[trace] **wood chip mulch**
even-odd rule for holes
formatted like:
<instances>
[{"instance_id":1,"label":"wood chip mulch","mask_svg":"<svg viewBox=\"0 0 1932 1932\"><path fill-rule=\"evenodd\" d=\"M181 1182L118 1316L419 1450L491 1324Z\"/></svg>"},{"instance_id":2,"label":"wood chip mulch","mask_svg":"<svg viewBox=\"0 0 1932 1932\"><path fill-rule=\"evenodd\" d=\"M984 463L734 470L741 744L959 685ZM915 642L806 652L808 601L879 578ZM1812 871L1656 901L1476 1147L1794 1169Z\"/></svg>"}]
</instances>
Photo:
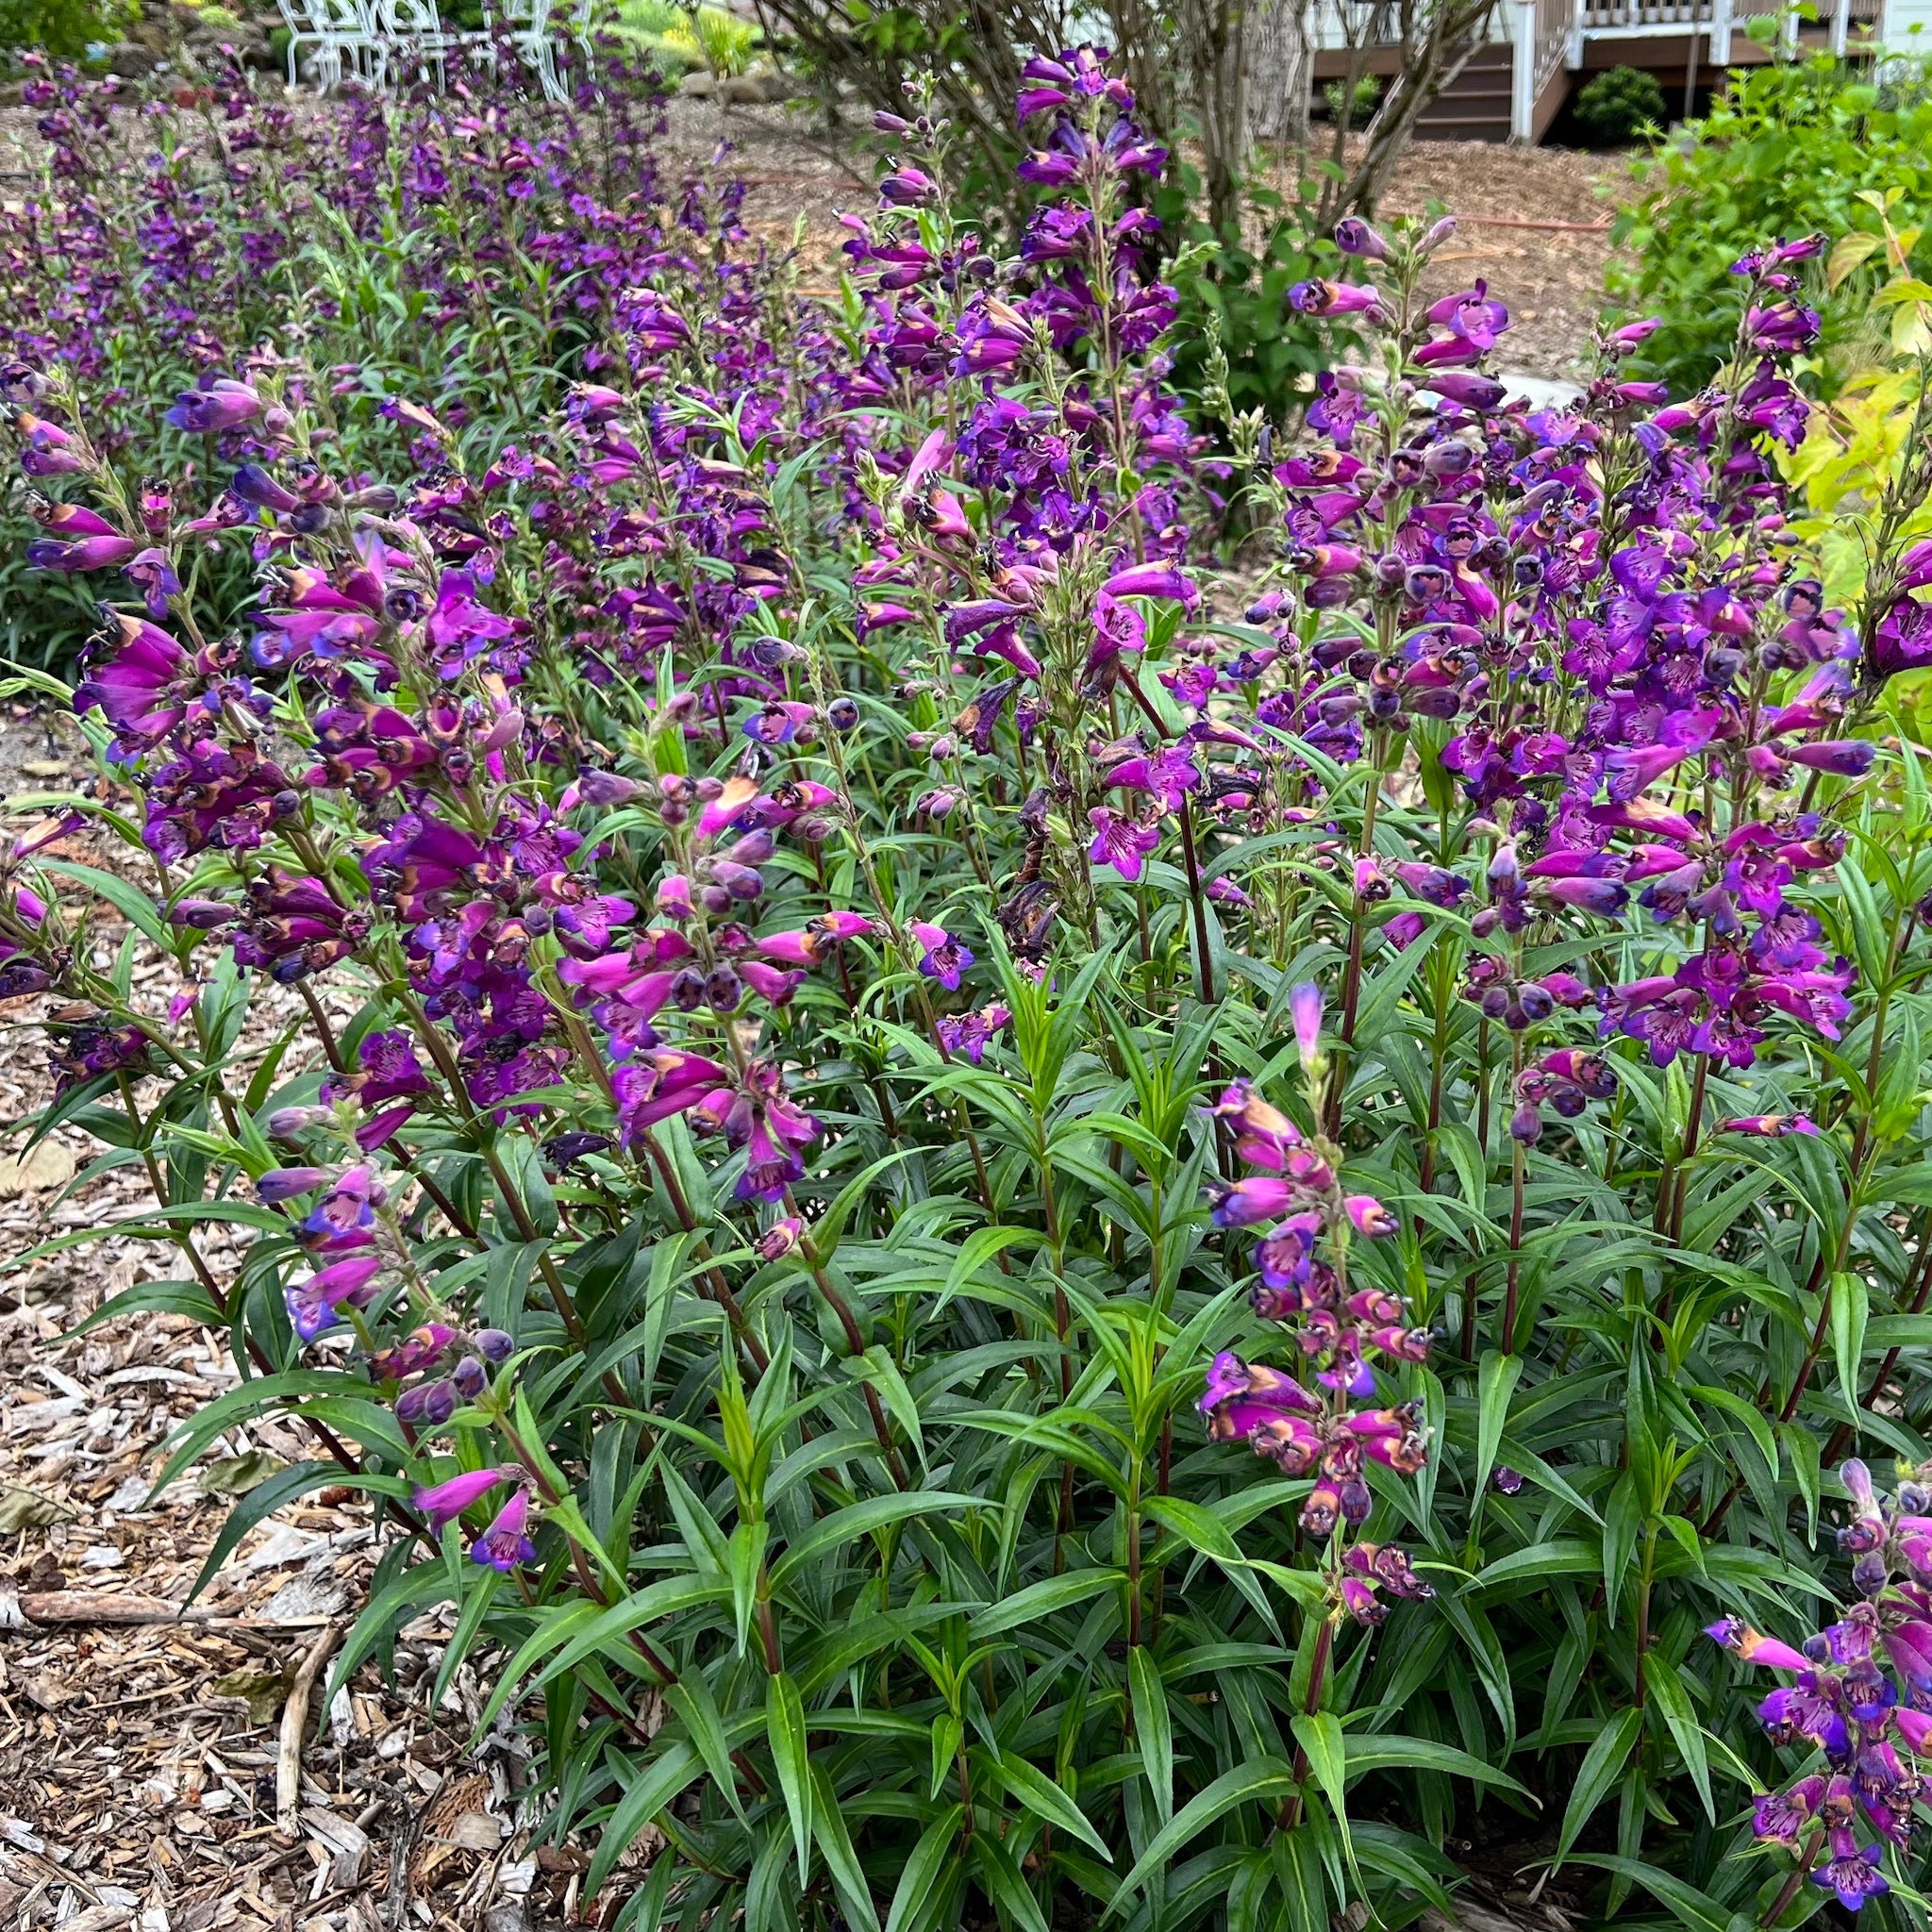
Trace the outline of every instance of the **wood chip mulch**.
<instances>
[{"instance_id":1,"label":"wood chip mulch","mask_svg":"<svg viewBox=\"0 0 1932 1932\"><path fill-rule=\"evenodd\" d=\"M243 1538L191 1607L181 1607L236 1498L280 1468L315 1453L295 1427L268 1422L230 1429L158 1498L149 1497L170 1431L239 1380L224 1342L175 1314L129 1314L80 1337L73 1329L111 1293L182 1272L168 1245L113 1235L0 1274L0 1924L12 1932L526 1932L610 1923L649 1854L642 1843L598 1900L583 1898L584 1846L542 1840L525 1713L508 1712L475 1738L492 1660L466 1660L437 1707L429 1705L454 1614L444 1606L403 1627L391 1682L368 1663L325 1706L325 1664L316 1673L284 1830L277 1824L277 1757L291 1693L305 1659L334 1648L366 1601L376 1544L368 1506L347 1488L325 1488L284 1507ZM97 1143L63 1128L22 1160L20 1134L0 1141L0 1257L82 1227L136 1218L152 1198L139 1166L89 1176ZM11 796L72 786L82 771L57 721L0 717L0 785ZM42 1107L51 1089L31 1002L0 1020L0 1122ZM243 1043L262 1052L286 1023L290 991L267 988ZM172 960L153 959L135 970L142 1003L161 1010L180 984ZM242 1242L213 1224L196 1232L218 1280L231 1278ZM82 836L60 848L66 857L115 863ZM109 962L121 932L104 922L93 943ZM355 1005L345 987L323 994L342 1014Z\"/></svg>"}]
</instances>

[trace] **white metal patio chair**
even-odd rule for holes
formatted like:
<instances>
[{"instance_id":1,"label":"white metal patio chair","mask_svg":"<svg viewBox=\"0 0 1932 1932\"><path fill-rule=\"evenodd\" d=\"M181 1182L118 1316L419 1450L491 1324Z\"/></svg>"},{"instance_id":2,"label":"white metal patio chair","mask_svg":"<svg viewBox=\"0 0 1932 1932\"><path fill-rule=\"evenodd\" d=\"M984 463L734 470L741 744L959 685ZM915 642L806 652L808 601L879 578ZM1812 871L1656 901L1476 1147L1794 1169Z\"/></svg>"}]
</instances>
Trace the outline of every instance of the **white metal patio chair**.
<instances>
[{"instance_id":1,"label":"white metal patio chair","mask_svg":"<svg viewBox=\"0 0 1932 1932\"><path fill-rule=\"evenodd\" d=\"M392 66L400 76L433 72L439 91L446 85L446 60L449 54L462 44L465 37L443 27L434 0L374 0L376 31L384 50L385 82Z\"/></svg>"},{"instance_id":2,"label":"white metal patio chair","mask_svg":"<svg viewBox=\"0 0 1932 1932\"><path fill-rule=\"evenodd\" d=\"M552 36L552 12L550 0L491 0L490 9L493 26L498 22L503 35L517 50L536 75L547 99L559 102L568 98Z\"/></svg>"},{"instance_id":3,"label":"white metal patio chair","mask_svg":"<svg viewBox=\"0 0 1932 1932\"><path fill-rule=\"evenodd\" d=\"M386 51L375 29L373 15L367 0L306 0L309 10L324 39L318 60L325 88L332 90L350 75L380 87L386 72Z\"/></svg>"},{"instance_id":4,"label":"white metal patio chair","mask_svg":"<svg viewBox=\"0 0 1932 1932\"><path fill-rule=\"evenodd\" d=\"M352 4L346 10L335 0L277 0L279 11L290 35L287 52L288 81L291 89L299 84L299 72L305 50L313 50L319 83L325 92L341 84L345 54L359 72L363 24Z\"/></svg>"}]
</instances>

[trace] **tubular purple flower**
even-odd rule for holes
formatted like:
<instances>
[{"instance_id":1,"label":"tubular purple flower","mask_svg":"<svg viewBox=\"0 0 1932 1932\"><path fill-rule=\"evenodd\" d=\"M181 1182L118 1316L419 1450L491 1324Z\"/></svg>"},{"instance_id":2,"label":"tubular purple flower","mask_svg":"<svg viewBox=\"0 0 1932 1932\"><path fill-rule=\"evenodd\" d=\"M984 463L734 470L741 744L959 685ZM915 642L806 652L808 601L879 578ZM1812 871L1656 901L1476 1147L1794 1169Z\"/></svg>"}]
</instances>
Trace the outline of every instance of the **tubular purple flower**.
<instances>
[{"instance_id":1,"label":"tubular purple flower","mask_svg":"<svg viewBox=\"0 0 1932 1932\"><path fill-rule=\"evenodd\" d=\"M1289 305L1298 312L1313 316L1363 315L1382 312L1380 291L1371 284L1353 284L1324 280L1307 280L1293 285L1289 291Z\"/></svg>"},{"instance_id":2,"label":"tubular purple flower","mask_svg":"<svg viewBox=\"0 0 1932 1932\"><path fill-rule=\"evenodd\" d=\"M1299 1188L1293 1181L1272 1175L1251 1176L1219 1190L1215 1196L1211 1218L1214 1225L1221 1228L1246 1226L1276 1218L1290 1210Z\"/></svg>"},{"instance_id":3,"label":"tubular purple flower","mask_svg":"<svg viewBox=\"0 0 1932 1932\"><path fill-rule=\"evenodd\" d=\"M269 1171L254 1183L258 1198L265 1204L275 1205L323 1187L329 1179L328 1171L316 1167L297 1167Z\"/></svg>"},{"instance_id":4,"label":"tubular purple flower","mask_svg":"<svg viewBox=\"0 0 1932 1932\"><path fill-rule=\"evenodd\" d=\"M412 1507L425 1518L432 1534L440 1539L443 1530L491 1489L505 1481L521 1478L521 1470L507 1471L491 1466L479 1470L460 1473L432 1486L414 1485L411 1491Z\"/></svg>"},{"instance_id":5,"label":"tubular purple flower","mask_svg":"<svg viewBox=\"0 0 1932 1932\"><path fill-rule=\"evenodd\" d=\"M529 1509L529 1491L520 1484L486 1530L475 1539L469 1553L472 1560L507 1574L519 1565L535 1562L536 1550L525 1530Z\"/></svg>"},{"instance_id":6,"label":"tubular purple flower","mask_svg":"<svg viewBox=\"0 0 1932 1932\"><path fill-rule=\"evenodd\" d=\"M357 1301L384 1265L378 1256L353 1256L327 1266L302 1282L291 1285L284 1290L285 1304L291 1324L299 1340L306 1344L337 1324L337 1306L345 1301Z\"/></svg>"},{"instance_id":7,"label":"tubular purple flower","mask_svg":"<svg viewBox=\"0 0 1932 1932\"><path fill-rule=\"evenodd\" d=\"M1125 818L1103 806L1091 808L1089 816L1095 834L1088 852L1092 863L1113 868L1127 884L1137 882L1142 874L1145 857L1157 849L1161 839L1158 825L1146 825Z\"/></svg>"},{"instance_id":8,"label":"tubular purple flower","mask_svg":"<svg viewBox=\"0 0 1932 1932\"><path fill-rule=\"evenodd\" d=\"M62 573L80 573L111 568L128 563L142 548L141 541L117 535L91 535L68 541L42 539L27 543L24 558L31 568Z\"/></svg>"},{"instance_id":9,"label":"tubular purple flower","mask_svg":"<svg viewBox=\"0 0 1932 1932\"><path fill-rule=\"evenodd\" d=\"M1251 1366L1236 1354L1224 1351L1214 1357L1198 1407L1209 1420L1210 1438L1217 1441L1240 1441L1285 1416L1316 1417L1323 1411L1320 1401L1292 1377L1265 1366Z\"/></svg>"},{"instance_id":10,"label":"tubular purple flower","mask_svg":"<svg viewBox=\"0 0 1932 1932\"><path fill-rule=\"evenodd\" d=\"M1333 230L1335 242L1341 252L1352 257L1380 261L1388 259L1389 250L1385 238L1361 217L1352 215L1341 218Z\"/></svg>"},{"instance_id":11,"label":"tubular purple flower","mask_svg":"<svg viewBox=\"0 0 1932 1932\"><path fill-rule=\"evenodd\" d=\"M415 1385L399 1395L393 1405L393 1410L399 1422L413 1426L440 1427L450 1420L458 1406L458 1396L453 1384L445 1378Z\"/></svg>"},{"instance_id":12,"label":"tubular purple flower","mask_svg":"<svg viewBox=\"0 0 1932 1932\"><path fill-rule=\"evenodd\" d=\"M1503 383L1492 377L1467 370L1438 370L1428 374L1418 386L1453 403L1480 411L1494 409L1503 400L1507 391Z\"/></svg>"},{"instance_id":13,"label":"tubular purple flower","mask_svg":"<svg viewBox=\"0 0 1932 1932\"><path fill-rule=\"evenodd\" d=\"M1790 747L1783 754L1791 761L1819 772L1851 777L1860 776L1870 769L1876 756L1876 746L1867 740L1815 741Z\"/></svg>"},{"instance_id":14,"label":"tubular purple flower","mask_svg":"<svg viewBox=\"0 0 1932 1932\"><path fill-rule=\"evenodd\" d=\"M1346 1198L1344 1205L1349 1220L1357 1233L1369 1237L1386 1237L1399 1232L1401 1224L1395 1215L1374 1197L1367 1195L1354 1195Z\"/></svg>"},{"instance_id":15,"label":"tubular purple flower","mask_svg":"<svg viewBox=\"0 0 1932 1932\"><path fill-rule=\"evenodd\" d=\"M1290 1010L1300 1059L1305 1070L1313 1072L1322 1060L1321 1039L1324 1012L1324 996L1320 986L1313 982L1301 982L1291 991Z\"/></svg>"},{"instance_id":16,"label":"tubular purple flower","mask_svg":"<svg viewBox=\"0 0 1932 1932\"><path fill-rule=\"evenodd\" d=\"M1774 1114L1735 1118L1723 1121L1718 1131L1757 1137L1783 1137L1790 1135L1816 1136L1822 1130L1807 1116L1801 1113L1790 1115Z\"/></svg>"},{"instance_id":17,"label":"tubular purple flower","mask_svg":"<svg viewBox=\"0 0 1932 1932\"><path fill-rule=\"evenodd\" d=\"M1629 324L1624 325L1612 331L1607 339L1610 346L1620 352L1632 352L1650 338L1661 325L1662 318L1651 317Z\"/></svg>"},{"instance_id":18,"label":"tubular purple flower","mask_svg":"<svg viewBox=\"0 0 1932 1932\"><path fill-rule=\"evenodd\" d=\"M948 991L958 991L964 971L974 963L975 956L942 927L928 922L912 922L908 928L924 949L917 967L922 974L936 979Z\"/></svg>"},{"instance_id":19,"label":"tubular purple flower","mask_svg":"<svg viewBox=\"0 0 1932 1932\"><path fill-rule=\"evenodd\" d=\"M1198 588L1179 571L1165 565L1141 564L1120 571L1107 579L1101 587L1104 594L1115 598L1137 596L1181 601L1191 608L1199 602Z\"/></svg>"},{"instance_id":20,"label":"tubular purple flower","mask_svg":"<svg viewBox=\"0 0 1932 1932\"><path fill-rule=\"evenodd\" d=\"M1835 1827L1830 1834L1831 1857L1811 1874L1813 1884L1835 1892L1844 1909L1856 1914L1866 1898L1886 1893L1890 1890L1889 1881L1878 1868L1882 1855L1880 1844L1874 1842L1860 1848L1849 1828Z\"/></svg>"},{"instance_id":21,"label":"tubular purple flower","mask_svg":"<svg viewBox=\"0 0 1932 1932\"><path fill-rule=\"evenodd\" d=\"M190 434L216 434L236 428L256 419L261 413L262 402L257 391L246 384L217 378L204 388L179 393L175 406L165 413L164 421Z\"/></svg>"},{"instance_id":22,"label":"tubular purple flower","mask_svg":"<svg viewBox=\"0 0 1932 1932\"><path fill-rule=\"evenodd\" d=\"M1804 1672L1810 1668L1810 1662L1803 1654L1779 1641L1765 1636L1739 1618L1727 1617L1706 1628L1706 1634L1744 1661L1784 1671Z\"/></svg>"}]
</instances>

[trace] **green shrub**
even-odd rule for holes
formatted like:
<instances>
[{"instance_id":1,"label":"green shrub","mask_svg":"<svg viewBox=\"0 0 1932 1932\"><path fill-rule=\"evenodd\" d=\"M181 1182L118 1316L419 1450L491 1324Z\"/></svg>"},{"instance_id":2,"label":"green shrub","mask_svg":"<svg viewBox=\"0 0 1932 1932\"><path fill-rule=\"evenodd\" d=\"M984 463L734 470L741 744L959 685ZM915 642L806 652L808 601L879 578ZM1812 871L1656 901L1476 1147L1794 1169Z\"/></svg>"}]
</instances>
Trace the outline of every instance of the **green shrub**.
<instances>
[{"instance_id":1,"label":"green shrub","mask_svg":"<svg viewBox=\"0 0 1932 1932\"><path fill-rule=\"evenodd\" d=\"M1304 188L1286 193L1251 180L1246 190L1250 214L1240 234L1219 234L1203 216L1197 180L1182 161L1154 199L1165 234L1189 250L1188 271L1172 275L1181 301L1181 315L1170 344L1177 387L1191 395L1203 396L1217 344L1226 359L1225 405L1237 412L1260 408L1276 424L1287 419L1306 381L1328 360L1321 326L1290 307L1287 293L1298 282L1340 274L1341 261L1331 241L1312 228L1313 202ZM1204 412L1218 413L1223 400L1202 396Z\"/></svg>"},{"instance_id":2,"label":"green shrub","mask_svg":"<svg viewBox=\"0 0 1932 1932\"><path fill-rule=\"evenodd\" d=\"M1576 100L1576 118L1595 141L1624 146L1642 137L1649 129L1660 129L1667 125L1668 108L1660 82L1649 72L1619 66L1597 75L1581 90Z\"/></svg>"},{"instance_id":3,"label":"green shrub","mask_svg":"<svg viewBox=\"0 0 1932 1932\"><path fill-rule=\"evenodd\" d=\"M1383 85L1379 77L1372 75L1358 78L1354 92L1353 108L1348 117L1350 127L1364 128L1373 118L1381 97ZM1324 85L1323 92L1330 123L1340 123L1343 117L1344 85L1338 80Z\"/></svg>"},{"instance_id":4,"label":"green shrub","mask_svg":"<svg viewBox=\"0 0 1932 1932\"><path fill-rule=\"evenodd\" d=\"M0 73L10 69L15 52L37 48L56 58L73 59L83 57L90 45L117 39L125 8L111 0L97 5L94 0L0 0Z\"/></svg>"},{"instance_id":5,"label":"green shrub","mask_svg":"<svg viewBox=\"0 0 1932 1932\"><path fill-rule=\"evenodd\" d=\"M1708 114L1634 166L1641 195L1622 215L1612 235L1627 251L1611 264L1608 291L1618 306L1661 315L1664 325L1644 347L1643 373L1693 386L1708 378L1729 352L1742 296L1730 264L1767 237L1875 232L1875 216L1864 194L1898 191L1893 218L1901 231L1922 229L1932 216L1932 103L1924 87L1926 61L1900 63L1884 87L1823 55L1804 62L1773 64L1737 75ZM1823 374L1828 383L1838 357L1862 333L1871 290L1867 276L1856 274L1821 299L1824 324ZM1920 242L1913 262L1923 270L1932 251Z\"/></svg>"},{"instance_id":6,"label":"green shrub","mask_svg":"<svg viewBox=\"0 0 1932 1932\"><path fill-rule=\"evenodd\" d=\"M748 68L759 37L756 26L711 6L691 8L681 25L664 37L675 43L688 39L709 72L722 76L742 75Z\"/></svg>"}]
</instances>

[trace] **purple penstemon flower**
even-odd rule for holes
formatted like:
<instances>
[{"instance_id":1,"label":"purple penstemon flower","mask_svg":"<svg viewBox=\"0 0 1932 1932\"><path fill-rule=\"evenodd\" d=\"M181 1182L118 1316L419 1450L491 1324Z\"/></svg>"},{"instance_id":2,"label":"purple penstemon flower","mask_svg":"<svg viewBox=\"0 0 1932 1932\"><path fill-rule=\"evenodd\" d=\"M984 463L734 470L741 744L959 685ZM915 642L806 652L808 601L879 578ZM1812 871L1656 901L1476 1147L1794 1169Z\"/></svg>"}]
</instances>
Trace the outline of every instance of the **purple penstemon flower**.
<instances>
[{"instance_id":1,"label":"purple penstemon flower","mask_svg":"<svg viewBox=\"0 0 1932 1932\"><path fill-rule=\"evenodd\" d=\"M986 1046L1010 1022L1010 1013L1004 1002L994 1002L982 1008L961 1015L941 1017L935 1023L940 1041L948 1052L961 1054L974 1065L980 1065Z\"/></svg>"},{"instance_id":2,"label":"purple penstemon flower","mask_svg":"<svg viewBox=\"0 0 1932 1932\"><path fill-rule=\"evenodd\" d=\"M1189 745L1167 746L1151 755L1128 758L1111 768L1105 778L1108 786L1147 792L1159 800L1164 810L1177 811L1189 792L1200 789L1204 779Z\"/></svg>"},{"instance_id":3,"label":"purple penstemon flower","mask_svg":"<svg viewBox=\"0 0 1932 1932\"><path fill-rule=\"evenodd\" d=\"M520 1564L530 1564L536 1560L536 1548L525 1530L529 1509L529 1491L519 1485L486 1529L475 1538L469 1552L472 1560L507 1575Z\"/></svg>"},{"instance_id":4,"label":"purple penstemon flower","mask_svg":"<svg viewBox=\"0 0 1932 1932\"><path fill-rule=\"evenodd\" d=\"M180 393L175 406L165 413L166 422L189 434L220 434L254 421L262 411L261 396L249 385L219 377L203 388Z\"/></svg>"},{"instance_id":5,"label":"purple penstemon flower","mask_svg":"<svg viewBox=\"0 0 1932 1932\"><path fill-rule=\"evenodd\" d=\"M917 967L921 974L936 980L948 991L958 991L963 974L975 960L972 951L940 925L929 922L913 921L908 928L923 949Z\"/></svg>"},{"instance_id":6,"label":"purple penstemon flower","mask_svg":"<svg viewBox=\"0 0 1932 1932\"><path fill-rule=\"evenodd\" d=\"M432 1534L440 1538L443 1530L491 1490L507 1480L520 1480L524 1474L520 1468L505 1469L487 1467L475 1471L460 1472L432 1486L413 1486L410 1499L415 1509L425 1518Z\"/></svg>"},{"instance_id":7,"label":"purple penstemon flower","mask_svg":"<svg viewBox=\"0 0 1932 1932\"><path fill-rule=\"evenodd\" d=\"M287 1287L284 1291L287 1311L298 1339L306 1344L337 1324L337 1307L344 1301L358 1302L383 1265L379 1256L352 1256L326 1266L303 1281Z\"/></svg>"},{"instance_id":8,"label":"purple penstemon flower","mask_svg":"<svg viewBox=\"0 0 1932 1932\"><path fill-rule=\"evenodd\" d=\"M1161 836L1159 826L1127 819L1105 807L1096 807L1088 813L1095 833L1088 854L1093 864L1110 867L1127 883L1136 883L1141 876L1146 857L1158 848Z\"/></svg>"}]
</instances>

